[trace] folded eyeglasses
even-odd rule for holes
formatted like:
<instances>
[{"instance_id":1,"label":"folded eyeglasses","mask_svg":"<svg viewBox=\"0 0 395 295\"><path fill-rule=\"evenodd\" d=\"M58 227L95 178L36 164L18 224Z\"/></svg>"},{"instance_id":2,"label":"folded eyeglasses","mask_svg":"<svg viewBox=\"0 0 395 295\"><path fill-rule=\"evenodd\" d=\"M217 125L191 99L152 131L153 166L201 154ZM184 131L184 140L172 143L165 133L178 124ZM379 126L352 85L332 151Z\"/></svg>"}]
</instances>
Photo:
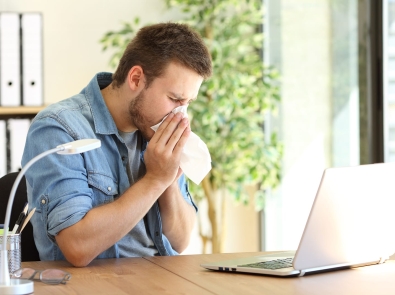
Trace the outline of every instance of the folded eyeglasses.
<instances>
[{"instance_id":1,"label":"folded eyeglasses","mask_svg":"<svg viewBox=\"0 0 395 295\"><path fill-rule=\"evenodd\" d=\"M17 270L10 274L11 278L25 279L32 280L40 281L46 284L54 285L61 284L66 284L66 282L70 280L71 274L63 270L55 269L37 270L29 268L22 268Z\"/></svg>"}]
</instances>

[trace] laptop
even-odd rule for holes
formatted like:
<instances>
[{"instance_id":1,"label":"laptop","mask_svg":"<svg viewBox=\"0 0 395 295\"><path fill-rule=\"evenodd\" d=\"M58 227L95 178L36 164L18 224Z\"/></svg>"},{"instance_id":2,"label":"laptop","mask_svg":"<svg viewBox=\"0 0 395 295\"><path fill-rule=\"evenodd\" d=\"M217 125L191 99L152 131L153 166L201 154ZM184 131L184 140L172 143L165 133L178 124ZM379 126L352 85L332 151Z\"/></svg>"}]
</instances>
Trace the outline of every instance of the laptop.
<instances>
[{"instance_id":1,"label":"laptop","mask_svg":"<svg viewBox=\"0 0 395 295\"><path fill-rule=\"evenodd\" d=\"M395 216L393 212L395 208L395 163L382 163L380 164L363 165L352 167L328 168L324 172L300 241L296 251L279 252L271 254L240 259L201 264L202 267L212 270L223 271L235 273L239 272L280 276L301 276L318 272L383 263L395 252Z\"/></svg>"}]
</instances>

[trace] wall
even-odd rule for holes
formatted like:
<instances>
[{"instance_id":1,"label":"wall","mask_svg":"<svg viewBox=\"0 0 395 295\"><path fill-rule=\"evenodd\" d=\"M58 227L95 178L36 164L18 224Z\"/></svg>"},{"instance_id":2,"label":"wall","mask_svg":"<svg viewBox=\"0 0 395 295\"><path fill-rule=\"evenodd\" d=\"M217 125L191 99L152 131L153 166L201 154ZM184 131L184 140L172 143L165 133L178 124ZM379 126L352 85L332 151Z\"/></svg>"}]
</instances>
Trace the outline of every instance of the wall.
<instances>
[{"instance_id":1,"label":"wall","mask_svg":"<svg viewBox=\"0 0 395 295\"><path fill-rule=\"evenodd\" d=\"M25 12L37 11L43 13L44 65L44 98L45 104L53 103L78 93L92 78L99 71L112 71L108 65L111 52L102 52L99 41L107 31L120 29L123 21L132 21L138 15L144 24L170 20L177 14L165 11L165 5L163 0L147 0L143 1L117 0L108 1L100 0L85 0L81 1L75 0L62 1L40 0L0 0L0 11Z\"/></svg>"},{"instance_id":2,"label":"wall","mask_svg":"<svg viewBox=\"0 0 395 295\"><path fill-rule=\"evenodd\" d=\"M230 194L225 196L224 217L223 223L225 223L223 239L223 253L246 252L255 252L260 250L260 221L259 212L255 210L254 197L254 193L253 189L248 187L247 189L250 195L249 202L247 205L235 202ZM199 229L196 223L188 248L182 254L189 254L202 253L202 242L199 233ZM204 234L210 235L211 231L209 224L207 212L207 203L205 199L199 203L199 210L201 229ZM209 241L206 249L206 253L211 253L211 244Z\"/></svg>"},{"instance_id":3,"label":"wall","mask_svg":"<svg viewBox=\"0 0 395 295\"><path fill-rule=\"evenodd\" d=\"M225 240L223 252L225 253L244 252L253 252L260 251L260 242L259 213L255 210L254 197L251 193L248 205L237 203L230 198L227 199L225 221L226 225L225 236Z\"/></svg>"}]
</instances>

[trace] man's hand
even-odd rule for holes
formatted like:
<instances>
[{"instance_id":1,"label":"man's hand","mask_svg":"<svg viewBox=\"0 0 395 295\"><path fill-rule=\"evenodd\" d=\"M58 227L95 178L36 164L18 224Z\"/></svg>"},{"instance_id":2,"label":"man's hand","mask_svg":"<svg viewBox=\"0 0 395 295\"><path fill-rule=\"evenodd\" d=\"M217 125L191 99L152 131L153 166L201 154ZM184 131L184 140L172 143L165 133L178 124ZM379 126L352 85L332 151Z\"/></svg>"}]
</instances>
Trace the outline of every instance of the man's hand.
<instances>
[{"instance_id":1,"label":"man's hand","mask_svg":"<svg viewBox=\"0 0 395 295\"><path fill-rule=\"evenodd\" d=\"M180 163L181 154L190 133L189 119L183 118L181 113L174 114L170 113L164 122L160 126L150 141L144 156L147 173L145 177L163 183L167 189L181 174L179 167Z\"/></svg>"},{"instance_id":2,"label":"man's hand","mask_svg":"<svg viewBox=\"0 0 395 295\"><path fill-rule=\"evenodd\" d=\"M165 184L165 189L159 200L159 204L162 220L163 232L169 240L173 248L179 253L183 251L189 243L190 236L195 220L195 209L185 201L182 196L176 180L182 175L180 164L181 153L190 133L189 120L186 118L183 119L181 113L173 114L171 113L161 125L156 132L149 143L145 155L145 161L147 172L145 177L158 181Z\"/></svg>"},{"instance_id":3,"label":"man's hand","mask_svg":"<svg viewBox=\"0 0 395 295\"><path fill-rule=\"evenodd\" d=\"M150 141L144 156L147 171L146 175L129 188L123 195L113 202L92 209L77 223L61 231L55 238L66 259L75 266L84 266L123 237L139 222L158 199L162 199L160 207L163 215L164 229L171 237L170 241L175 244L176 251L182 251L189 240L190 229L189 225L195 217L184 207L189 206L182 197L178 187L174 181L181 174L179 169L181 153L190 132L189 119L182 119L181 115L170 114L162 124ZM188 219L187 230L185 234L176 226L175 219L179 225L186 224L182 218Z\"/></svg>"}]
</instances>

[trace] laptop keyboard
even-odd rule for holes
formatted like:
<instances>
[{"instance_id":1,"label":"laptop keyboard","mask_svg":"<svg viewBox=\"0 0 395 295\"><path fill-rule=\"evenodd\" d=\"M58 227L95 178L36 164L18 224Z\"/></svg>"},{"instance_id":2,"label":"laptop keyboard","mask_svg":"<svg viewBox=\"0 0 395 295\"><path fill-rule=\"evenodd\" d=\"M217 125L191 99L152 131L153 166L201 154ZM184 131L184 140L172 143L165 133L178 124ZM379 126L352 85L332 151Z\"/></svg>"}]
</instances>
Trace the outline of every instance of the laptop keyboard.
<instances>
[{"instance_id":1,"label":"laptop keyboard","mask_svg":"<svg viewBox=\"0 0 395 295\"><path fill-rule=\"evenodd\" d=\"M266 261L255 263L240 265L237 266L239 267L247 267L265 269L269 269L273 270L278 269L292 267L292 264L293 258L287 258L283 259L279 259L268 261Z\"/></svg>"}]
</instances>

